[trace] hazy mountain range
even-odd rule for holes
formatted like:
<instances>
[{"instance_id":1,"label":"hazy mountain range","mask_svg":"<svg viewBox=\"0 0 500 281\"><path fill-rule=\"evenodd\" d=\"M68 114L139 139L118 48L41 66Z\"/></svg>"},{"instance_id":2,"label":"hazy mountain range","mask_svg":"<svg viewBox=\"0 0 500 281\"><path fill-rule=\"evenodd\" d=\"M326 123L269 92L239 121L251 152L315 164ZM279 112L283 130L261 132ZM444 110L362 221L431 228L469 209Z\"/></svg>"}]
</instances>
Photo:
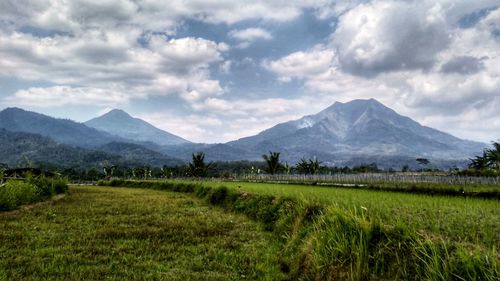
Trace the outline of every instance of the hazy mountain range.
<instances>
[{"instance_id":1,"label":"hazy mountain range","mask_svg":"<svg viewBox=\"0 0 500 281\"><path fill-rule=\"evenodd\" d=\"M107 133L127 139L142 142L152 142L161 145L174 145L190 143L190 142L180 137L157 128L150 124L138 118L134 118L124 111L118 109L114 109L103 115L83 123L89 127L94 128Z\"/></svg>"},{"instance_id":2,"label":"hazy mountain range","mask_svg":"<svg viewBox=\"0 0 500 281\"><path fill-rule=\"evenodd\" d=\"M402 116L375 100L356 100L346 103L336 103L315 115L306 116L300 119L279 124L256 135L222 144L197 144L155 127L140 119L134 118L122 110L113 110L101 116L83 123L60 119L16 108L7 108L0 112L1 144L0 161L12 165L19 165L27 159L42 163L51 163L66 166L73 161L79 165L97 165L104 161L113 162L122 165L174 165L189 161L193 152L204 151L208 160L260 160L262 154L272 151L281 151L283 160L293 163L304 157L316 157L326 165L352 165L375 162L384 167L399 167L403 164L412 163L418 156L432 159L437 165L464 163L469 158L480 153L488 144L460 139L446 133L421 125L409 118Z\"/></svg>"}]
</instances>

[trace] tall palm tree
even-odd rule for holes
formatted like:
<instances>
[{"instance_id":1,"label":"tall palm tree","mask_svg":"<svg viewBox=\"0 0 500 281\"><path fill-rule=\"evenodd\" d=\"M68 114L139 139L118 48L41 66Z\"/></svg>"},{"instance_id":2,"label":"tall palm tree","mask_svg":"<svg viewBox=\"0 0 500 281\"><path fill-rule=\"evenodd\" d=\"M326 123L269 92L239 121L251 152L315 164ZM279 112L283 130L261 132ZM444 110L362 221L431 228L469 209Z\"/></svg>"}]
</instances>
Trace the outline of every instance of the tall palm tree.
<instances>
[{"instance_id":1,"label":"tall palm tree","mask_svg":"<svg viewBox=\"0 0 500 281\"><path fill-rule=\"evenodd\" d=\"M500 170L500 142L492 142L492 144L493 148L486 151L486 158L492 167L493 166L496 170Z\"/></svg>"},{"instance_id":2,"label":"tall palm tree","mask_svg":"<svg viewBox=\"0 0 500 281\"><path fill-rule=\"evenodd\" d=\"M309 165L308 161L304 158L303 158L297 163L296 167L299 173L306 174L306 176L309 172Z\"/></svg>"},{"instance_id":3,"label":"tall palm tree","mask_svg":"<svg viewBox=\"0 0 500 281\"><path fill-rule=\"evenodd\" d=\"M314 175L315 174L319 171L321 162L320 162L315 158L307 160L303 158L297 163L297 169L298 171L307 175L308 174Z\"/></svg>"},{"instance_id":4,"label":"tall palm tree","mask_svg":"<svg viewBox=\"0 0 500 281\"><path fill-rule=\"evenodd\" d=\"M209 168L210 170L213 166L213 162L205 163L205 155L202 151L197 153L193 153L192 156L192 162L188 163L188 167L187 171L190 176L199 177L206 177L208 174Z\"/></svg>"},{"instance_id":5,"label":"tall palm tree","mask_svg":"<svg viewBox=\"0 0 500 281\"><path fill-rule=\"evenodd\" d=\"M280 153L278 152L271 152L270 150L269 155L262 155L263 159L266 161L267 165L268 166L266 171L270 174L273 175L277 173L281 170L283 166L280 162L279 157L280 157Z\"/></svg>"},{"instance_id":6,"label":"tall palm tree","mask_svg":"<svg viewBox=\"0 0 500 281\"><path fill-rule=\"evenodd\" d=\"M320 162L315 158L309 160L309 170L310 174L314 175L315 174L319 171L321 162Z\"/></svg>"},{"instance_id":7,"label":"tall palm tree","mask_svg":"<svg viewBox=\"0 0 500 281\"><path fill-rule=\"evenodd\" d=\"M487 150L484 150L482 156L477 156L474 158L469 160L472 162L468 165L470 169L481 170L488 168L489 164L488 156L487 154Z\"/></svg>"}]
</instances>

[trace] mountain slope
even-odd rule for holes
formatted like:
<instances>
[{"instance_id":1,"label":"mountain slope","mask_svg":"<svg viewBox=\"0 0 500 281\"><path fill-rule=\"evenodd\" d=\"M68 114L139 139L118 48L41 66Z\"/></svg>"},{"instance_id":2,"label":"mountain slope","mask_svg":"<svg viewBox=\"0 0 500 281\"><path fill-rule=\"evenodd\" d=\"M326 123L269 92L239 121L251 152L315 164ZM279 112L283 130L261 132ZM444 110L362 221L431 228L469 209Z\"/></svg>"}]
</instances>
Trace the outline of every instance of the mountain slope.
<instances>
[{"instance_id":1,"label":"mountain slope","mask_svg":"<svg viewBox=\"0 0 500 281\"><path fill-rule=\"evenodd\" d=\"M185 163L182 161L171 157L136 144L119 142L112 142L103 146L97 147L98 150L118 155L125 159L129 162L136 163L145 163L149 165L156 166L161 166L165 165L169 166L182 165Z\"/></svg>"},{"instance_id":2,"label":"mountain slope","mask_svg":"<svg viewBox=\"0 0 500 281\"><path fill-rule=\"evenodd\" d=\"M131 167L135 166L150 165L154 166L171 165L180 165L182 162L173 158L154 152L135 144L111 143L99 148L98 150L80 148L58 143L47 137L35 134L20 132L12 132L4 129L0 129L0 162L8 165L12 167L24 167L28 165L47 165L64 168L75 167L85 168L94 167L99 167L106 162L114 165L127 166Z\"/></svg>"},{"instance_id":3,"label":"mountain slope","mask_svg":"<svg viewBox=\"0 0 500 281\"><path fill-rule=\"evenodd\" d=\"M295 161L302 157L309 157L316 156L327 161L352 159L357 157L390 156L425 157L439 159L465 159L480 152L487 144L459 139L448 134L428 127L423 126L409 118L400 115L393 110L373 99L368 100L356 100L346 103L336 103L315 115L306 116L300 119L280 124L262 132L255 136L244 138L228 143L232 147L261 153L265 153L269 150L280 150L291 161Z\"/></svg>"},{"instance_id":4,"label":"mountain slope","mask_svg":"<svg viewBox=\"0 0 500 281\"><path fill-rule=\"evenodd\" d=\"M15 132L23 132L37 134L51 138L58 142L71 145L90 148L102 145L114 141L120 141L122 139L86 126L86 125L76 122L70 120L53 118L45 115L16 108L6 108L0 112L0 128Z\"/></svg>"},{"instance_id":5,"label":"mountain slope","mask_svg":"<svg viewBox=\"0 0 500 281\"><path fill-rule=\"evenodd\" d=\"M127 139L143 142L152 142L161 145L173 145L189 143L189 141L170 133L157 128L146 122L138 118L134 118L122 110L115 109L99 117L97 117L86 122L84 124L90 127Z\"/></svg>"}]
</instances>

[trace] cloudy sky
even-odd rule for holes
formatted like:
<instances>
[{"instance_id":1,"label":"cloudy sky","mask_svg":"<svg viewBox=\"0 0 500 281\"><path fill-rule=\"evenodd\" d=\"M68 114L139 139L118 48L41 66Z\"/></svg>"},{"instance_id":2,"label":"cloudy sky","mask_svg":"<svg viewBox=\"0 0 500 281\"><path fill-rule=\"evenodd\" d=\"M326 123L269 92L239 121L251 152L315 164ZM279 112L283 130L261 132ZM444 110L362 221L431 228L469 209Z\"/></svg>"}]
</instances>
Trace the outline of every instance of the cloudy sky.
<instances>
[{"instance_id":1,"label":"cloudy sky","mask_svg":"<svg viewBox=\"0 0 500 281\"><path fill-rule=\"evenodd\" d=\"M120 108L161 128L196 142L222 142L254 134L278 123L317 112L337 101L345 102L356 98L374 98L399 112L427 125L464 138L489 142L500 138L500 12L498 0L333 1L321 0L164 0L0 0L0 108L15 106L59 117L84 121L114 108Z\"/></svg>"}]
</instances>

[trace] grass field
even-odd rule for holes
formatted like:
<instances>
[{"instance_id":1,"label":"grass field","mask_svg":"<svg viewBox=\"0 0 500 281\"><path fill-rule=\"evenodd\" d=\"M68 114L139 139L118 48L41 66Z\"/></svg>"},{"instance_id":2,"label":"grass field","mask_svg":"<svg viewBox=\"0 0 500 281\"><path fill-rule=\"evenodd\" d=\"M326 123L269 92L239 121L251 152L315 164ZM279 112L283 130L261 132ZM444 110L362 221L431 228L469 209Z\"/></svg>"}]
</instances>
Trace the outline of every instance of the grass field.
<instances>
[{"instance_id":1,"label":"grass field","mask_svg":"<svg viewBox=\"0 0 500 281\"><path fill-rule=\"evenodd\" d=\"M275 280L283 278L276 255L279 251L279 244L271 233L262 231L257 223L240 214L231 213L210 206L196 197L178 193L138 189L95 187L71 187L69 195L60 200L44 204L33 208L4 213L0 213L0 280L180 280Z\"/></svg>"},{"instance_id":2,"label":"grass field","mask_svg":"<svg viewBox=\"0 0 500 281\"><path fill-rule=\"evenodd\" d=\"M280 253L283 258L280 262L287 268L288 276L292 280L462 280L500 280L500 256L498 252L499 209L498 200L492 200L441 196L429 196L372 190L292 185L220 182L206 181L128 181L119 179L100 183L106 185L165 190L194 194L214 205L220 206L228 211L242 213L260 222L284 243Z\"/></svg>"},{"instance_id":3,"label":"grass field","mask_svg":"<svg viewBox=\"0 0 500 281\"><path fill-rule=\"evenodd\" d=\"M319 203L325 204L334 208L338 208L371 220L380 220L384 225L403 226L424 235L435 237L462 243L477 245L490 249L494 247L500 250L500 201L483 199L409 194L350 188L343 188L282 184L249 183L243 182L206 182L202 184L214 187L223 185L233 189L254 193L277 196L288 196Z\"/></svg>"}]
</instances>

